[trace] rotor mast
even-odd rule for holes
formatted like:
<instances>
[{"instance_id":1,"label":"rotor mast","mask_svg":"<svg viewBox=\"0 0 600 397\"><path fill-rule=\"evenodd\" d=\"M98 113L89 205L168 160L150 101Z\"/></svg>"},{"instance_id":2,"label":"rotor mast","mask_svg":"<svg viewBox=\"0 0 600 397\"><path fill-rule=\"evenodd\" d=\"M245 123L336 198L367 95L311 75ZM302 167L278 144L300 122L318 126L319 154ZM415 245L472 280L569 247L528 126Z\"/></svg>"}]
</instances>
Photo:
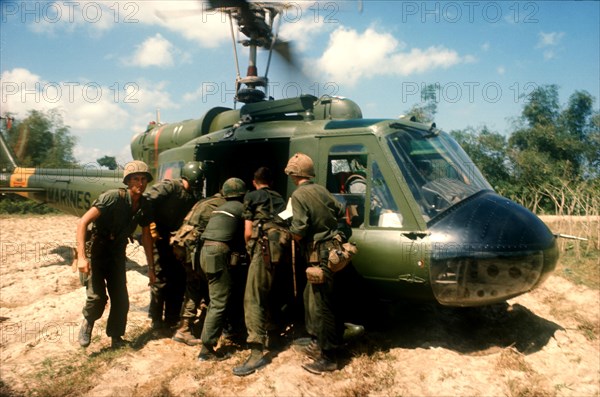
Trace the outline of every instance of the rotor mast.
<instances>
[{"instance_id":1,"label":"rotor mast","mask_svg":"<svg viewBox=\"0 0 600 397\"><path fill-rule=\"evenodd\" d=\"M241 2L239 7L229 7L224 11L232 18L236 20L239 31L248 38L239 41L244 47L248 47L249 52L247 72L245 77L241 77L239 73L239 67L237 64L237 53L234 39L234 52L236 55L236 67L238 71L235 84L235 102L250 103L259 102L265 99L267 94L268 80L267 76L258 76L257 55L259 47L268 48L271 53L275 43L275 37L272 32L273 28L273 22L278 12L275 6L253 3ZM271 58L271 54L269 54L266 70L268 71Z\"/></svg>"}]
</instances>

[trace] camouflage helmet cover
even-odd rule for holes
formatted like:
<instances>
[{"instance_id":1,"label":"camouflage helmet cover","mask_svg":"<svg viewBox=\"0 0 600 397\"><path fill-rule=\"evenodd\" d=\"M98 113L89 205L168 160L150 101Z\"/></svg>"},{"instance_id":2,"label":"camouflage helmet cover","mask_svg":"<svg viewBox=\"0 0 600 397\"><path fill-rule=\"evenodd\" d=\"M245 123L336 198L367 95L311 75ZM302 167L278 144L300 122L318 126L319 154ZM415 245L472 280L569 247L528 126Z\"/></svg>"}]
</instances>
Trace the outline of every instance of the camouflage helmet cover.
<instances>
[{"instance_id":1,"label":"camouflage helmet cover","mask_svg":"<svg viewBox=\"0 0 600 397\"><path fill-rule=\"evenodd\" d=\"M230 178L225 181L223 185L222 190L223 197L228 198L232 198L239 197L243 196L246 192L246 186L244 181L238 178Z\"/></svg>"},{"instance_id":2,"label":"camouflage helmet cover","mask_svg":"<svg viewBox=\"0 0 600 397\"><path fill-rule=\"evenodd\" d=\"M128 183L129 176L133 174L140 173L145 174L148 182L151 182L153 179L148 166L145 162L137 160L132 161L127 163L124 168L123 175L123 183L126 184Z\"/></svg>"},{"instance_id":3,"label":"camouflage helmet cover","mask_svg":"<svg viewBox=\"0 0 600 397\"><path fill-rule=\"evenodd\" d=\"M286 167L284 171L287 175L292 176L296 176L308 178L312 178L315 177L314 164L312 159L308 155L301 153L297 153L290 158Z\"/></svg>"},{"instance_id":4,"label":"camouflage helmet cover","mask_svg":"<svg viewBox=\"0 0 600 397\"><path fill-rule=\"evenodd\" d=\"M191 161L186 163L181 171L181 178L187 180L192 188L202 188L203 186L204 173L203 168L203 163L196 161Z\"/></svg>"}]
</instances>

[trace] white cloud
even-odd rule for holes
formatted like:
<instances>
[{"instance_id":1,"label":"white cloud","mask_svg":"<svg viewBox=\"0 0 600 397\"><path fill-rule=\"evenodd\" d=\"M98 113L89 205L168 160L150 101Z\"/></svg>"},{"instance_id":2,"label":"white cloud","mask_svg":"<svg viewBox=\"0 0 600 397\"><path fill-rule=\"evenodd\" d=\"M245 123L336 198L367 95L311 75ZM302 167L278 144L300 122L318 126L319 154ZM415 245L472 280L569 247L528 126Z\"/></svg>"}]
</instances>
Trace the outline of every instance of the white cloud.
<instances>
[{"instance_id":1,"label":"white cloud","mask_svg":"<svg viewBox=\"0 0 600 397\"><path fill-rule=\"evenodd\" d=\"M170 42L161 35L157 33L156 35L147 39L141 44L136 47L136 49L131 58L125 60L125 63L132 66L148 67L153 66L164 68L175 65L173 55L174 47L171 42Z\"/></svg>"},{"instance_id":2,"label":"white cloud","mask_svg":"<svg viewBox=\"0 0 600 397\"><path fill-rule=\"evenodd\" d=\"M500 75L504 75L506 71L504 66L498 66L497 69L497 73Z\"/></svg>"},{"instance_id":3,"label":"white cloud","mask_svg":"<svg viewBox=\"0 0 600 397\"><path fill-rule=\"evenodd\" d=\"M314 41L315 37L324 31L333 29L336 25L334 24L325 24L319 21L315 22L314 18L306 18L298 20L293 20L286 23L285 17L281 27L279 37L284 40L288 40L292 42L296 50L304 52L314 45Z\"/></svg>"},{"instance_id":4,"label":"white cloud","mask_svg":"<svg viewBox=\"0 0 600 397\"><path fill-rule=\"evenodd\" d=\"M49 82L25 69L17 68L2 73L1 83L2 89L1 94L3 111L12 113L19 118L24 118L29 110L39 110L46 111L52 109L58 109L62 111L65 124L71 127L71 132L75 135L79 135L100 125L106 128L122 128L127 118L127 112L120 106L118 94L112 88L102 86L96 83Z\"/></svg>"},{"instance_id":5,"label":"white cloud","mask_svg":"<svg viewBox=\"0 0 600 397\"><path fill-rule=\"evenodd\" d=\"M15 3L15 11L5 17L7 21L24 21L28 23L28 28L37 33L48 35L64 33L74 33L85 29L90 36L100 36L105 32L119 25L127 25L131 26L135 24L154 25L159 25L179 34L185 38L199 43L202 47L213 48L220 46L230 39L230 34L229 22L225 15L217 11L207 9L207 3L198 1L126 1L104 0L77 0L79 1L31 2ZM20 7L26 8L26 15Z\"/></svg>"},{"instance_id":6,"label":"white cloud","mask_svg":"<svg viewBox=\"0 0 600 397\"><path fill-rule=\"evenodd\" d=\"M216 48L231 40L230 35L230 26L229 21L225 14L215 10L209 10L207 2L193 1L157 1L155 2L138 2L140 5L140 19L141 23L156 24L162 26L181 35L188 40L194 41L206 48Z\"/></svg>"},{"instance_id":7,"label":"white cloud","mask_svg":"<svg viewBox=\"0 0 600 397\"><path fill-rule=\"evenodd\" d=\"M317 68L324 73L331 79L339 83L350 85L354 85L361 79L384 75L393 76L406 76L419 73L438 68L447 68L462 63L475 61L472 56L460 56L456 51L448 49L442 46L433 46L426 49L413 48L409 51L400 51L407 46L388 33L380 33L371 28L367 29L362 34L353 29L339 28L331 34L328 46L321 57L316 62Z\"/></svg>"},{"instance_id":8,"label":"white cloud","mask_svg":"<svg viewBox=\"0 0 600 397\"><path fill-rule=\"evenodd\" d=\"M543 56L544 60L550 60L556 58L557 54L557 50L560 51L560 44L565 34L564 32L552 32L546 33L541 31L538 35L538 42L535 48L543 49Z\"/></svg>"},{"instance_id":9,"label":"white cloud","mask_svg":"<svg viewBox=\"0 0 600 397\"><path fill-rule=\"evenodd\" d=\"M537 48L542 48L556 46L558 45L564 36L564 32L551 32L547 33L543 32L538 33L539 38L538 39Z\"/></svg>"},{"instance_id":10,"label":"white cloud","mask_svg":"<svg viewBox=\"0 0 600 397\"><path fill-rule=\"evenodd\" d=\"M543 51L543 56L545 60L555 59L556 55L555 51L551 50L547 50Z\"/></svg>"},{"instance_id":11,"label":"white cloud","mask_svg":"<svg viewBox=\"0 0 600 397\"><path fill-rule=\"evenodd\" d=\"M489 51L490 47L490 43L488 42L486 42L481 45L481 49L486 52Z\"/></svg>"},{"instance_id":12,"label":"white cloud","mask_svg":"<svg viewBox=\"0 0 600 397\"><path fill-rule=\"evenodd\" d=\"M119 12L114 1L90 0L74 1L38 2L20 3L23 8L22 14L27 22L35 22L28 25L31 30L37 33L54 35L63 32L73 32L79 29L87 29L92 36L98 36L112 28L119 19Z\"/></svg>"}]
</instances>

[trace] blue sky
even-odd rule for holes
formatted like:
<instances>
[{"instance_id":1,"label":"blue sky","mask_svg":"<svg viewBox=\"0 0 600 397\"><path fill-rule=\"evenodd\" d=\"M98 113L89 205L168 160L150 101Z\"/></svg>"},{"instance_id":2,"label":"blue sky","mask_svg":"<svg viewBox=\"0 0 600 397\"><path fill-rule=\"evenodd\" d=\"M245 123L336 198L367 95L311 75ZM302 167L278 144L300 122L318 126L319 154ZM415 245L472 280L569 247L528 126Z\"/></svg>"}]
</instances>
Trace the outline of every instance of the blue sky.
<instances>
[{"instance_id":1,"label":"blue sky","mask_svg":"<svg viewBox=\"0 0 600 397\"><path fill-rule=\"evenodd\" d=\"M283 14L279 37L292 41L301 74L282 67L283 62L275 57L269 70L270 94L277 99L303 92L315 95L332 94L351 98L360 105L366 118L398 117L420 101L421 89L427 84L439 84L436 124L446 131L486 125L493 131L510 134L513 120L520 115L526 93L543 84L558 84L562 105L575 90L586 90L596 98L596 110L600 96L600 2L585 1L443 1L367 1L290 2ZM113 155L121 162L130 160L129 143L133 134L144 130L148 122L156 119L157 107L163 123L198 118L213 106L233 107L235 68L228 20L196 0L166 1L2 1L0 35L1 113L11 112L21 119L29 109L59 109L72 134L77 137L76 158L86 164L104 155ZM247 53L238 46L241 73L245 75ZM259 75L265 72L266 52L259 54Z\"/></svg>"}]
</instances>

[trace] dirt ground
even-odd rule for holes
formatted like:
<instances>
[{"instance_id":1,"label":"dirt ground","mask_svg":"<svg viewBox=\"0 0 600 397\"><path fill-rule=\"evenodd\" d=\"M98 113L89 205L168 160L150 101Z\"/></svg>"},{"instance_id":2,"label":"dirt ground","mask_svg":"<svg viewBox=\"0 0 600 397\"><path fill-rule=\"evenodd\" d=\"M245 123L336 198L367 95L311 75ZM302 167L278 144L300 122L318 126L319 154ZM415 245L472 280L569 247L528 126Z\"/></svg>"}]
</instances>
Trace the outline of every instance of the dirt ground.
<instances>
[{"instance_id":1,"label":"dirt ground","mask_svg":"<svg viewBox=\"0 0 600 397\"><path fill-rule=\"evenodd\" d=\"M132 243L128 248L128 286L131 304L126 338L132 345L116 352L109 350L110 340L104 333L107 312L97 324L91 346L83 350L76 341L85 293L70 265L70 247L74 246L76 217L66 216L5 216L0 217L0 395L173 396L566 396L600 396L600 291L575 285L554 274L537 290L494 307L483 309L449 309L431 305L399 304L379 307L386 320L368 329L365 337L348 345L347 353L342 358L343 369L321 376L313 375L300 368L306 359L290 345L274 351L270 365L243 379L232 375L231 369L246 358L248 351L231 344L232 357L219 363L199 363L196 358L199 349L174 342L166 331L152 331L146 315L149 299L144 255L140 247Z\"/></svg>"}]
</instances>

